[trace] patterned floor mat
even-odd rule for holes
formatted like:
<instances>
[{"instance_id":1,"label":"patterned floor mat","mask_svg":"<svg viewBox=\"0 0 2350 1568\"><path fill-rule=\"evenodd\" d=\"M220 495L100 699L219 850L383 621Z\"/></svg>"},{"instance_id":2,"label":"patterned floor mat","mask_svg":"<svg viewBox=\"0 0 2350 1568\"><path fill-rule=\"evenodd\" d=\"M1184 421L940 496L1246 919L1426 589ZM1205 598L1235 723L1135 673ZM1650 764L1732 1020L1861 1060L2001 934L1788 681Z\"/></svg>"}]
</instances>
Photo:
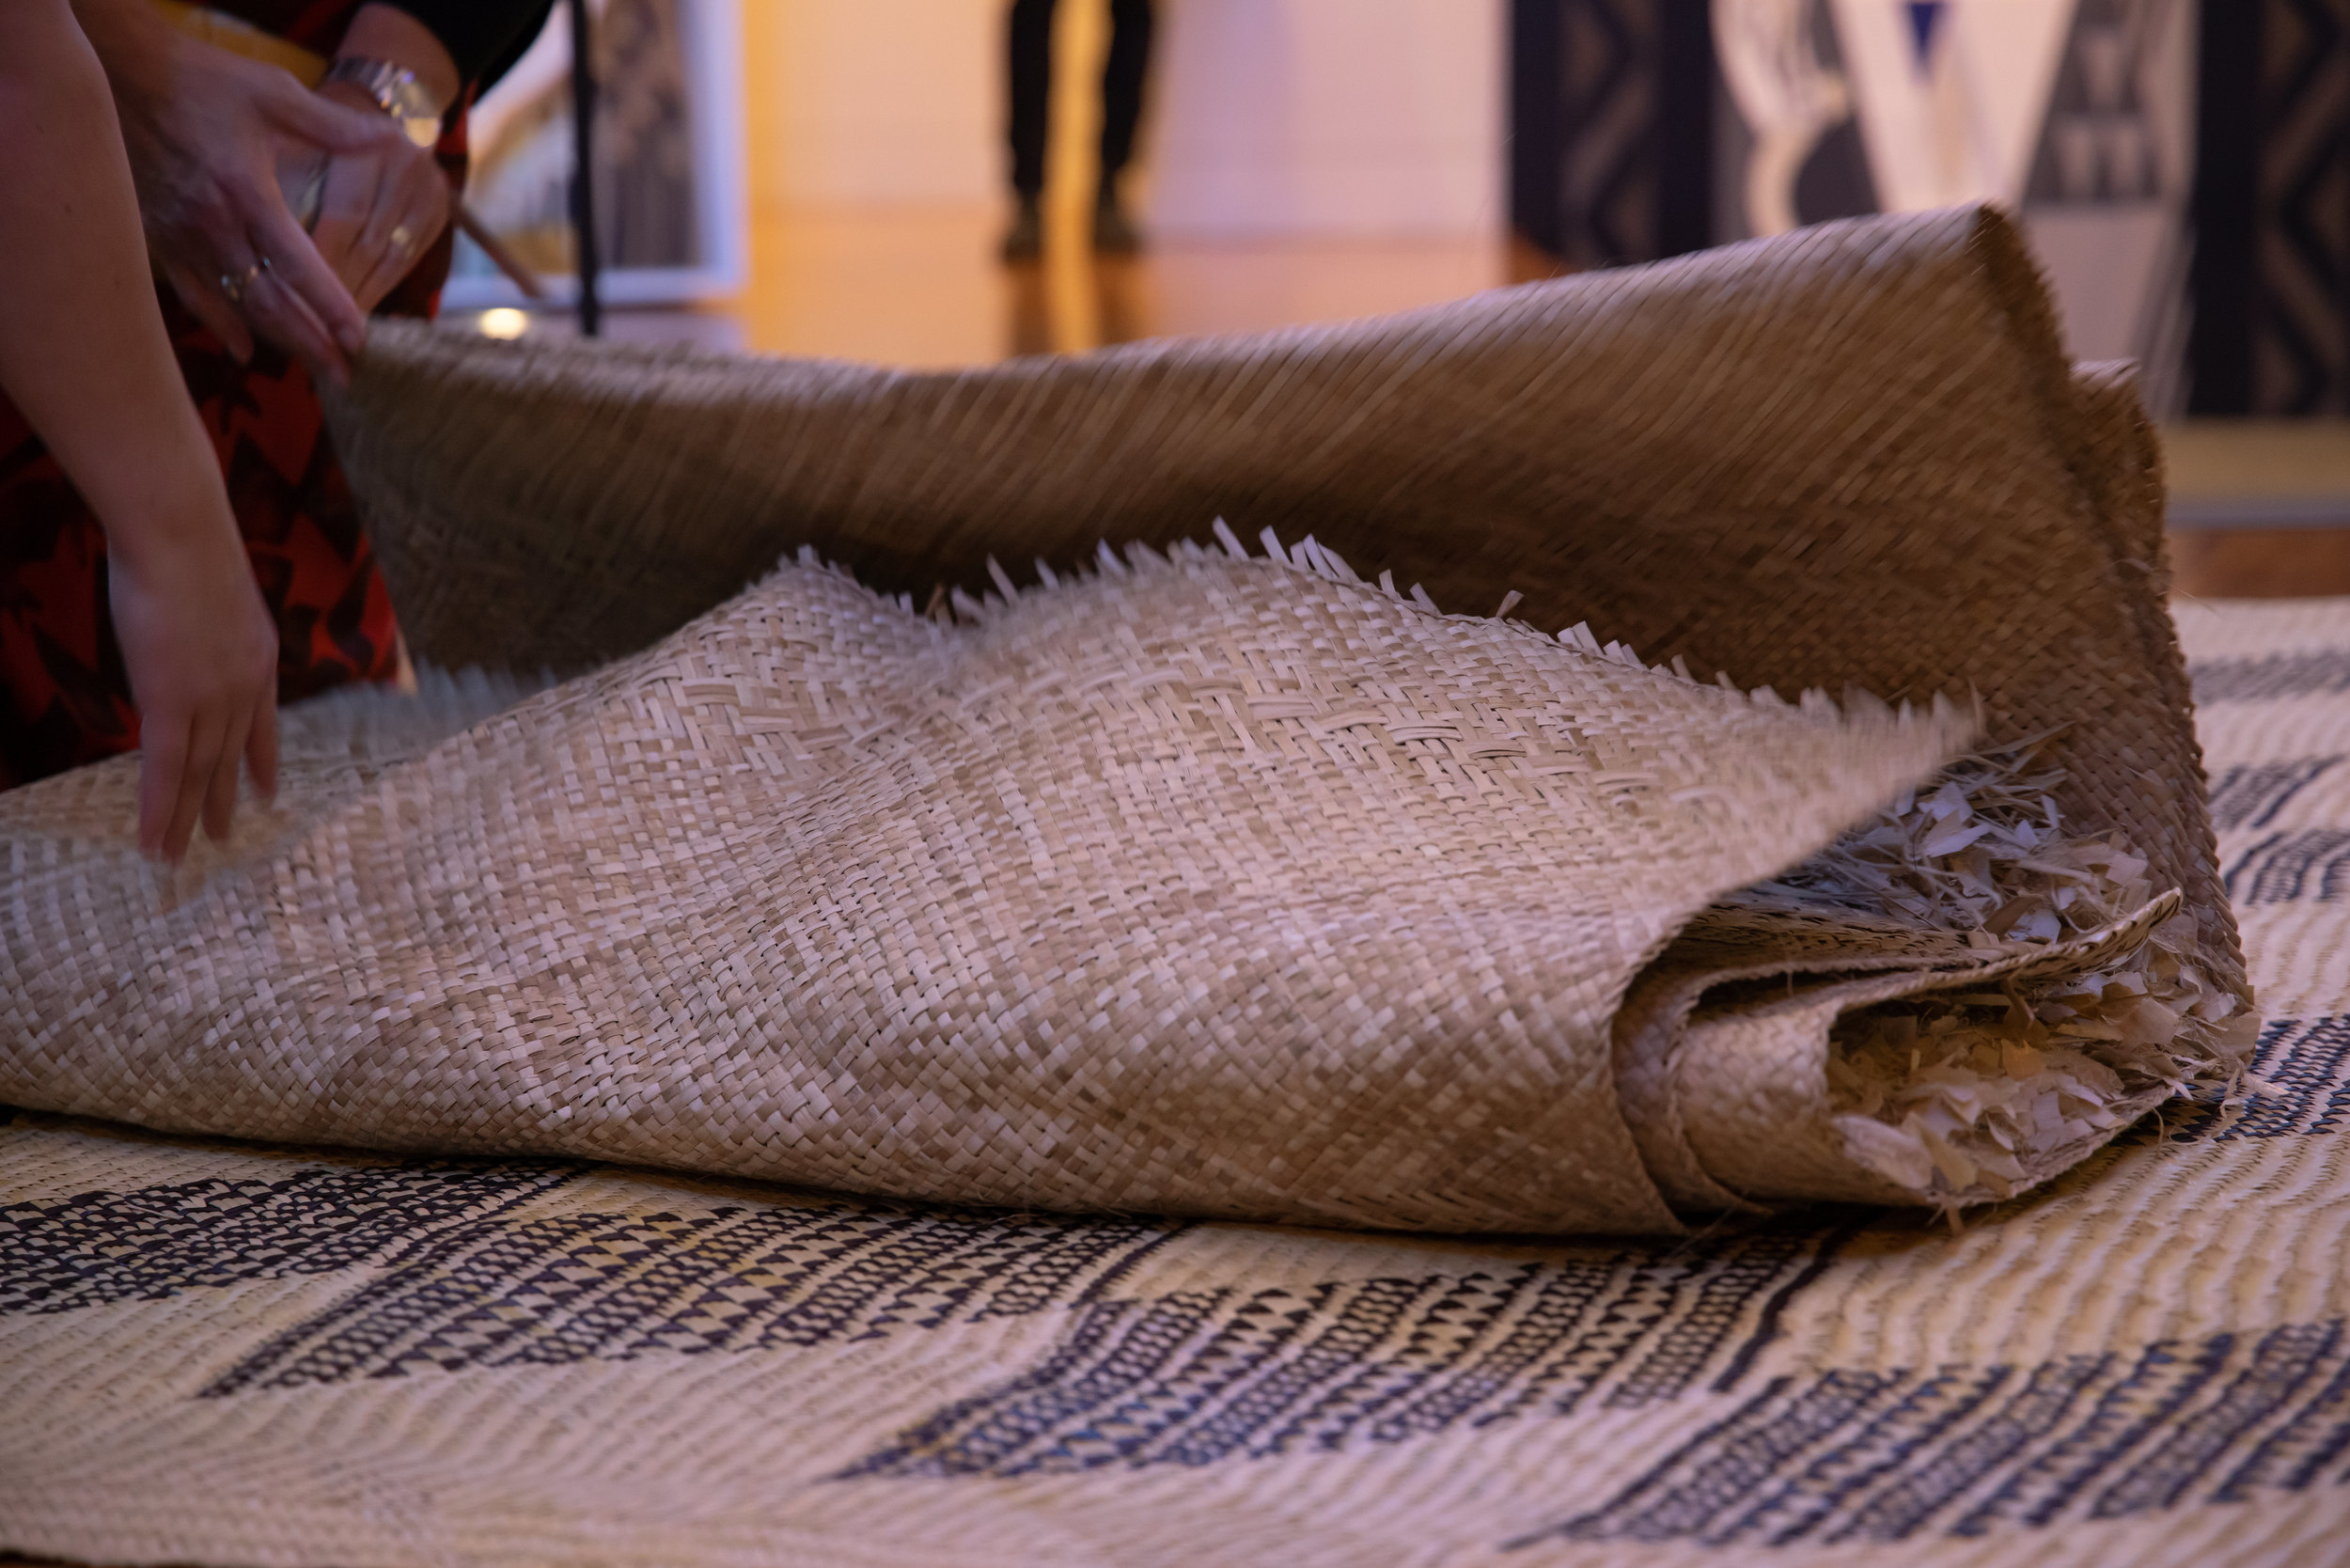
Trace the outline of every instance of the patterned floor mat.
<instances>
[{"instance_id":1,"label":"patterned floor mat","mask_svg":"<svg viewBox=\"0 0 2350 1568\"><path fill-rule=\"evenodd\" d=\"M0 1135L0 1546L84 1560L278 1564L917 1564L2334 1563L2350 1549L2350 601L2184 607L2226 871L2267 1015L2249 1109L2145 1127L2051 1188L1951 1232L1911 1217L1833 1212L1669 1246L1518 1244L926 1209L583 1166L435 1164L183 1140L18 1114Z\"/></svg>"}]
</instances>

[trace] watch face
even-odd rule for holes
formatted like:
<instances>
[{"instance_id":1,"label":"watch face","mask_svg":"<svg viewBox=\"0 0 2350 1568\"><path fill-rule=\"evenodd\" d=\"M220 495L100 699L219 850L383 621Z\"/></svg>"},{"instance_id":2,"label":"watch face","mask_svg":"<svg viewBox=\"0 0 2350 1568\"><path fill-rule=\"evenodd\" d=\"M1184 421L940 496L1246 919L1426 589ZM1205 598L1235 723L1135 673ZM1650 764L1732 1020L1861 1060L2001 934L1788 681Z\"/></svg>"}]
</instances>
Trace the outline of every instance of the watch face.
<instances>
[{"instance_id":1,"label":"watch face","mask_svg":"<svg viewBox=\"0 0 2350 1568\"><path fill-rule=\"evenodd\" d=\"M431 148L438 141L441 128L440 117L422 88L403 71L397 79L388 84L382 95L384 108L400 125L407 137L419 148Z\"/></svg>"},{"instance_id":2,"label":"watch face","mask_svg":"<svg viewBox=\"0 0 2350 1568\"><path fill-rule=\"evenodd\" d=\"M398 123L408 139L420 148L433 147L440 138L441 116L411 71L389 62L346 57L336 64L330 75L335 79L352 82L366 90L379 107Z\"/></svg>"}]
</instances>

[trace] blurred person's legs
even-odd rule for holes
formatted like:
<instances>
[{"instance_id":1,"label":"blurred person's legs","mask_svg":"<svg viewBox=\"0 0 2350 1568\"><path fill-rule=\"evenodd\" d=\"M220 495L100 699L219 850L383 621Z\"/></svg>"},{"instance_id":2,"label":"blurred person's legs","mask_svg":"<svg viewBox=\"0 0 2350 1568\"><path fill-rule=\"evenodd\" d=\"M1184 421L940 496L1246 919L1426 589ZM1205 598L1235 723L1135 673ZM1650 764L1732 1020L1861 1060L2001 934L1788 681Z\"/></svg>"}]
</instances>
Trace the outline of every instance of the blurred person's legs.
<instances>
[{"instance_id":1,"label":"blurred person's legs","mask_svg":"<svg viewBox=\"0 0 2350 1568\"><path fill-rule=\"evenodd\" d=\"M1015 213L1002 243L1002 255L1009 260L1035 259L1042 251L1041 196L1043 187L1051 76L1051 43L1056 0L1013 0L1009 20L1009 133L1011 154Z\"/></svg>"},{"instance_id":2,"label":"blurred person's legs","mask_svg":"<svg viewBox=\"0 0 2350 1568\"><path fill-rule=\"evenodd\" d=\"M1103 129L1100 162L1100 180L1093 227L1094 247L1115 253L1131 253L1140 248L1140 235L1125 212L1118 190L1118 180L1131 160L1144 100L1153 24L1152 0L1111 0L1112 35L1103 75Z\"/></svg>"},{"instance_id":3,"label":"blurred person's legs","mask_svg":"<svg viewBox=\"0 0 2350 1568\"><path fill-rule=\"evenodd\" d=\"M1042 252L1042 195L1044 183L1052 70L1052 34L1057 0L1013 0L1009 18L1009 124L1015 211L1001 250L1009 260L1032 259ZM1099 184L1092 228L1093 244L1100 250L1124 254L1139 249L1140 236L1125 212L1118 190L1119 178L1131 160L1143 106L1154 19L1152 0L1110 0L1111 37L1103 72L1103 118Z\"/></svg>"}]
</instances>

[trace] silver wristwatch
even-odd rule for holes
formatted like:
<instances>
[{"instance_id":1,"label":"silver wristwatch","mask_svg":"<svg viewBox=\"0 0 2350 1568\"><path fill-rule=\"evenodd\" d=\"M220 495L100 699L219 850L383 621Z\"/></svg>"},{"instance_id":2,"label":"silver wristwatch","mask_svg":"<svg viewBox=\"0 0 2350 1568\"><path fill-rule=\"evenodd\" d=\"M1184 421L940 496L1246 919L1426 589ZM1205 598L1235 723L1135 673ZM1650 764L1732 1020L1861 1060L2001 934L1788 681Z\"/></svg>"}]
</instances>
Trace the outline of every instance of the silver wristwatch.
<instances>
[{"instance_id":1,"label":"silver wristwatch","mask_svg":"<svg viewBox=\"0 0 2350 1568\"><path fill-rule=\"evenodd\" d=\"M366 93L381 110L397 121L408 138L420 148L435 146L441 134L442 106L436 105L412 71L389 61L347 55L335 60L324 81L352 84Z\"/></svg>"}]
</instances>

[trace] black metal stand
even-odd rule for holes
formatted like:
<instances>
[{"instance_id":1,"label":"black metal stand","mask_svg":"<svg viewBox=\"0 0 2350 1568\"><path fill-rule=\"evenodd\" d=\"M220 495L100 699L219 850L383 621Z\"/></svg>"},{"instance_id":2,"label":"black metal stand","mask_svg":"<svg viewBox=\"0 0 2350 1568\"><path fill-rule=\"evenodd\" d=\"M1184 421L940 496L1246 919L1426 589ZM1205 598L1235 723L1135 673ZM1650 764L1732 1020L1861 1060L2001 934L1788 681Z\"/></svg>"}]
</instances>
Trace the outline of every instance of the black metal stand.
<instances>
[{"instance_id":1,"label":"black metal stand","mask_svg":"<svg viewBox=\"0 0 2350 1568\"><path fill-rule=\"evenodd\" d=\"M600 263L594 221L592 136L597 92L593 71L591 23L588 0L568 0L572 55L572 90L574 140L574 168L572 194L572 213L574 226L578 322L581 335L591 337L601 335Z\"/></svg>"}]
</instances>

